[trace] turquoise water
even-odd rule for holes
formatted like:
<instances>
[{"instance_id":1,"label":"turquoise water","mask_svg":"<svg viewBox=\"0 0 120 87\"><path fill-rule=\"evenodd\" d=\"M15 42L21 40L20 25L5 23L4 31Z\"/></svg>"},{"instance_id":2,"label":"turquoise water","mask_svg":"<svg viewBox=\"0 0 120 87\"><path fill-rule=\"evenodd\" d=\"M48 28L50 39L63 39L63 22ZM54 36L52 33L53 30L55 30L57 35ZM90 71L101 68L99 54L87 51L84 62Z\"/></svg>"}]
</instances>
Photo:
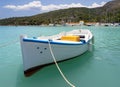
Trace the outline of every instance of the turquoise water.
<instances>
[{"instance_id":1,"label":"turquoise water","mask_svg":"<svg viewBox=\"0 0 120 87\"><path fill-rule=\"evenodd\" d=\"M16 26L18 27L12 26L0 26L0 87L69 87L69 86L63 79L57 70L55 65L51 65L44 68L36 73L30 77L25 77L23 73L23 65L21 51L19 40L19 36L23 34L27 34L30 38L32 36L51 35L56 34L63 31L69 31L75 29L83 28L90 29L94 35L95 39L94 44L94 49L91 53L89 51L82 55L70 60L59 63L59 65L65 75L69 80L72 83L77 87L120 87L120 27L88 27L84 26L82 27L78 26L70 27L50 27L30 26Z\"/></svg>"}]
</instances>

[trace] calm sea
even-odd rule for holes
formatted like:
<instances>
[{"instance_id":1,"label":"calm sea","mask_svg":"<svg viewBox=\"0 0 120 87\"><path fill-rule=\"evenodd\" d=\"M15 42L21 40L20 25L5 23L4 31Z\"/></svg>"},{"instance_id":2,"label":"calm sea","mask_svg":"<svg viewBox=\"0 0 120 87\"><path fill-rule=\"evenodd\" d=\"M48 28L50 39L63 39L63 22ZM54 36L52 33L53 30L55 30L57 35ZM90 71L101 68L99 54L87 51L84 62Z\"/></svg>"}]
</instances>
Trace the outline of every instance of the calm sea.
<instances>
[{"instance_id":1,"label":"calm sea","mask_svg":"<svg viewBox=\"0 0 120 87\"><path fill-rule=\"evenodd\" d=\"M95 39L94 43L94 47L93 51L89 51L85 53L82 55L70 60L59 63L59 65L67 79L77 87L120 87L120 27L93 27L94 26L88 27L84 26L82 27L78 26L60 27L51 27L31 26L0 26L0 87L69 87L69 86L63 79L59 73L55 65L54 64L46 67L36 73L30 77L25 77L23 73L23 65L21 51L19 40L20 35L25 34L26 34L30 37L38 36L45 35L43 36L56 34L65 31L69 31L75 29L85 28L86 29L90 29L94 35Z\"/></svg>"}]
</instances>

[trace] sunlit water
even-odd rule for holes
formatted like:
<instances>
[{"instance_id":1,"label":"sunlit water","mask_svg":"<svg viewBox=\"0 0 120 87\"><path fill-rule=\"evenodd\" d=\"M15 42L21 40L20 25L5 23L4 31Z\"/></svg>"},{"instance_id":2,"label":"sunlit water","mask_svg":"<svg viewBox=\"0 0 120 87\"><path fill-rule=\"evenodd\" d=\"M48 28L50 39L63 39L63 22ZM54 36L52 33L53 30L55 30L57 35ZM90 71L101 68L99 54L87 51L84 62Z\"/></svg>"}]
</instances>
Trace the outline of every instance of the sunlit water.
<instances>
[{"instance_id":1,"label":"sunlit water","mask_svg":"<svg viewBox=\"0 0 120 87\"><path fill-rule=\"evenodd\" d=\"M20 35L26 34L30 37L38 36L45 35L43 36L56 34L65 31L69 31L75 29L85 28L86 29L90 29L94 35L95 39L94 43L94 47L93 51L89 51L85 53L82 55L70 60L59 63L59 65L65 75L69 81L75 85L77 87L120 87L120 27L88 27L84 26L82 27L78 26L60 27L50 27L30 26L16 26L18 27L12 26L0 26L0 87L69 87L69 86L63 79L59 73L55 65L54 64L46 67L40 70L36 73L30 77L25 77L23 73L23 65L21 51L19 40Z\"/></svg>"}]
</instances>

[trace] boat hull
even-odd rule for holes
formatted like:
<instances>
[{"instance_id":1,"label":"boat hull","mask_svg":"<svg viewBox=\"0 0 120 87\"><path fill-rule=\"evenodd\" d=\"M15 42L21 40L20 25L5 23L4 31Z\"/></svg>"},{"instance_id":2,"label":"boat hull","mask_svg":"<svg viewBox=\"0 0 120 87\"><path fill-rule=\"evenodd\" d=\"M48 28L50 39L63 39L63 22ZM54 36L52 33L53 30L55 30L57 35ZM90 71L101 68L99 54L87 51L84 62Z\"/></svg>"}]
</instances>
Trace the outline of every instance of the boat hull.
<instances>
[{"instance_id":1,"label":"boat hull","mask_svg":"<svg viewBox=\"0 0 120 87\"><path fill-rule=\"evenodd\" d=\"M45 36L29 38L28 37L23 35L23 36L20 37L20 40L22 52L23 61L24 69L25 74L30 71L31 71L37 67L43 66L46 65L53 63L54 63L55 60L58 62L70 59L77 56L82 54L88 50L92 47L91 43L92 43L93 36L91 32L89 30L85 29L81 29L79 30L74 30L67 32L60 33L56 35L50 36ZM55 56L55 59L54 58Z\"/></svg>"},{"instance_id":2,"label":"boat hull","mask_svg":"<svg viewBox=\"0 0 120 87\"><path fill-rule=\"evenodd\" d=\"M31 41L26 41L22 39L21 40L22 56L23 56L24 72L25 72L31 69L32 68L34 68L38 66L42 66L53 63L54 61L51 54L49 47L49 43L48 42L44 43ZM52 50L57 61L61 61L69 59L82 54L88 50L89 48L89 43L79 44L68 44L70 45L64 44L56 44L50 43Z\"/></svg>"}]
</instances>

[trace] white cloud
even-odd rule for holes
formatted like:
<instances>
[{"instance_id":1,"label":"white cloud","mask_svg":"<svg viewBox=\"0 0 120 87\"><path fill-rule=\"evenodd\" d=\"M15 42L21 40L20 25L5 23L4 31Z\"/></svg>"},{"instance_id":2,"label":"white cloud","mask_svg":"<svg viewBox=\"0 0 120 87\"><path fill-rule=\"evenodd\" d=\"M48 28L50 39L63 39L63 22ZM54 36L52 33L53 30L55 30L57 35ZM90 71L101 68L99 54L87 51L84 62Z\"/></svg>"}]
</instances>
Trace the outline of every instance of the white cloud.
<instances>
[{"instance_id":1,"label":"white cloud","mask_svg":"<svg viewBox=\"0 0 120 87\"><path fill-rule=\"evenodd\" d=\"M94 3L90 6L86 6L81 4L82 3L78 3L66 4L61 4L57 5L53 4L47 5L42 5L40 1L34 1L30 2L28 4L20 5L7 5L3 7L6 8L18 11L19 10L29 10L34 9L32 8L38 9L42 11L50 11L60 9L70 8L75 7L84 7L91 8L100 7L104 5L105 3L106 2L99 3L101 4Z\"/></svg>"},{"instance_id":2,"label":"white cloud","mask_svg":"<svg viewBox=\"0 0 120 87\"><path fill-rule=\"evenodd\" d=\"M27 3L29 4L19 5L7 5L3 7L6 8L16 10L29 10L33 8L40 8L42 6L40 1L35 1L31 2Z\"/></svg>"},{"instance_id":3,"label":"white cloud","mask_svg":"<svg viewBox=\"0 0 120 87\"><path fill-rule=\"evenodd\" d=\"M92 8L101 7L107 3L105 2L101 2L100 4L94 3L90 6L88 6L88 8Z\"/></svg>"},{"instance_id":4,"label":"white cloud","mask_svg":"<svg viewBox=\"0 0 120 87\"><path fill-rule=\"evenodd\" d=\"M66 4L54 5L54 4L43 6L42 5L41 10L46 11L54 10L61 9L69 8L74 7L85 7L85 6L79 3L76 4L74 3L70 4Z\"/></svg>"}]
</instances>

